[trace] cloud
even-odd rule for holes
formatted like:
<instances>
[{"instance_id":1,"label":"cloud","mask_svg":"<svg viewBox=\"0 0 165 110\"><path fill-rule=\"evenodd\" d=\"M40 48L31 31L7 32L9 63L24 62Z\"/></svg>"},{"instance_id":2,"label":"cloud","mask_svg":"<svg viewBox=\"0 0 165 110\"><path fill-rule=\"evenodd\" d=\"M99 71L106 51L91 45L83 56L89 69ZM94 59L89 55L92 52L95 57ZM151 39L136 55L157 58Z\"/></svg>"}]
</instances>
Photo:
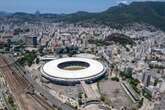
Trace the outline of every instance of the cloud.
<instances>
[{"instance_id":1,"label":"cloud","mask_svg":"<svg viewBox=\"0 0 165 110\"><path fill-rule=\"evenodd\" d=\"M165 3L165 0L116 0L117 5L118 4L123 3L124 4L128 4L134 1L164 1Z\"/></svg>"},{"instance_id":2,"label":"cloud","mask_svg":"<svg viewBox=\"0 0 165 110\"><path fill-rule=\"evenodd\" d=\"M121 3L126 4L130 3L128 1L124 0L122 1L119 2Z\"/></svg>"},{"instance_id":3,"label":"cloud","mask_svg":"<svg viewBox=\"0 0 165 110\"><path fill-rule=\"evenodd\" d=\"M117 4L121 4L119 3L125 4L129 4L129 0L128 1L126 0L121 0L117 1Z\"/></svg>"}]
</instances>

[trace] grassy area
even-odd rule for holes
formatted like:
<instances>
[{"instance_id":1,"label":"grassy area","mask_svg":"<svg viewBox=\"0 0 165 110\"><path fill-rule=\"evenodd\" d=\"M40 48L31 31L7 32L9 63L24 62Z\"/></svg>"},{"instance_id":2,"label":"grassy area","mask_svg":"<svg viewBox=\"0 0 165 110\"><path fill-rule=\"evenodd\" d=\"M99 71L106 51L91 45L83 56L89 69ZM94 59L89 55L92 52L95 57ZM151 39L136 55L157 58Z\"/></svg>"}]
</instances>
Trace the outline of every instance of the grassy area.
<instances>
[{"instance_id":1,"label":"grassy area","mask_svg":"<svg viewBox=\"0 0 165 110\"><path fill-rule=\"evenodd\" d=\"M128 82L133 89L134 89L139 95L141 91L137 88L137 85L141 82L138 80L133 78L132 75L132 69L130 68L125 69L124 71L120 72L120 77L121 75L122 79L127 79Z\"/></svg>"},{"instance_id":2,"label":"grassy area","mask_svg":"<svg viewBox=\"0 0 165 110\"><path fill-rule=\"evenodd\" d=\"M85 67L77 66L71 66L63 68L65 70L73 71L85 69Z\"/></svg>"},{"instance_id":3,"label":"grassy area","mask_svg":"<svg viewBox=\"0 0 165 110\"><path fill-rule=\"evenodd\" d=\"M112 103L111 100L109 100L105 94L101 94L101 101L102 101L106 104L110 106L111 106Z\"/></svg>"},{"instance_id":4,"label":"grassy area","mask_svg":"<svg viewBox=\"0 0 165 110\"><path fill-rule=\"evenodd\" d=\"M31 66L34 62L34 61L37 57L36 52L32 51L33 52L25 52L27 53L23 54L23 57L18 60L21 65L23 65L28 64L26 65Z\"/></svg>"},{"instance_id":5,"label":"grassy area","mask_svg":"<svg viewBox=\"0 0 165 110\"><path fill-rule=\"evenodd\" d=\"M103 41L105 40L92 39L90 39L88 40L89 44L94 44L98 46L108 46L109 44L110 43Z\"/></svg>"},{"instance_id":6,"label":"grassy area","mask_svg":"<svg viewBox=\"0 0 165 110\"><path fill-rule=\"evenodd\" d=\"M149 93L150 92L145 89L143 89L142 92L143 96L149 100L151 101L152 97L153 96Z\"/></svg>"},{"instance_id":7,"label":"grassy area","mask_svg":"<svg viewBox=\"0 0 165 110\"><path fill-rule=\"evenodd\" d=\"M11 105L12 109L13 110L17 110L17 108L16 104L15 104L13 99L12 96L8 96L7 98L7 102Z\"/></svg>"},{"instance_id":8,"label":"grassy area","mask_svg":"<svg viewBox=\"0 0 165 110\"><path fill-rule=\"evenodd\" d=\"M119 82L119 78L117 77L112 77L111 79L112 81L116 81Z\"/></svg>"},{"instance_id":9,"label":"grassy area","mask_svg":"<svg viewBox=\"0 0 165 110\"><path fill-rule=\"evenodd\" d=\"M140 94L141 91L137 88L137 85L140 83L139 80L131 78L127 80L129 81L128 82L133 89L134 89L136 93Z\"/></svg>"},{"instance_id":10,"label":"grassy area","mask_svg":"<svg viewBox=\"0 0 165 110\"><path fill-rule=\"evenodd\" d=\"M128 78L128 79L132 78L132 68L125 68L123 72L122 70L120 73L120 76L123 78Z\"/></svg>"}]
</instances>

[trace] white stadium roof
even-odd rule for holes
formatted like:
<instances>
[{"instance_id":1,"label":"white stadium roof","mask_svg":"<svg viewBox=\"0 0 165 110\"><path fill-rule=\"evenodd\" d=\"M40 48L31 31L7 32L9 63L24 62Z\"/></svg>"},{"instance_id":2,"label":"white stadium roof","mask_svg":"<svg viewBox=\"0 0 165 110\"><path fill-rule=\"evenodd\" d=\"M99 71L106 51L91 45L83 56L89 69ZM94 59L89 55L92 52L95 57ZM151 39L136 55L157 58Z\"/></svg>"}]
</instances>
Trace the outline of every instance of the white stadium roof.
<instances>
[{"instance_id":1,"label":"white stadium roof","mask_svg":"<svg viewBox=\"0 0 165 110\"><path fill-rule=\"evenodd\" d=\"M63 58L51 61L45 64L41 69L42 74L47 77L55 80L80 80L78 81L83 80L87 80L98 77L104 74L105 72L105 68L103 64L95 60L84 58L72 57L68 57L70 58ZM65 70L58 67L58 65L65 62L65 63L69 62L68 63L72 61L77 61L84 62L89 64L89 67L84 68L86 69L75 70L71 71L73 70Z\"/></svg>"}]
</instances>

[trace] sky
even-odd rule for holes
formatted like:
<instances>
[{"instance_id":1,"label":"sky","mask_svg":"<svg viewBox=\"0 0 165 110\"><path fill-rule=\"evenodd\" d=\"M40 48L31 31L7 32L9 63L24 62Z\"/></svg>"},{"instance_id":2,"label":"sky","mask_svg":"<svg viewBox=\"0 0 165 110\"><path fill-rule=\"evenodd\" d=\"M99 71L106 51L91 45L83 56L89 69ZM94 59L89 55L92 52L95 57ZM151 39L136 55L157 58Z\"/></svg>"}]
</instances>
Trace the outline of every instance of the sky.
<instances>
[{"instance_id":1,"label":"sky","mask_svg":"<svg viewBox=\"0 0 165 110\"><path fill-rule=\"evenodd\" d=\"M15 12L22 12L35 13L37 10L41 12L42 13L55 13L59 14L64 13L73 13L79 11L97 12L100 12L105 10L112 6L118 5L117 4L122 2L123 3L129 3L133 1L150 1L148 0L0 0L0 11ZM165 0L153 0L156 1L165 1Z\"/></svg>"}]
</instances>

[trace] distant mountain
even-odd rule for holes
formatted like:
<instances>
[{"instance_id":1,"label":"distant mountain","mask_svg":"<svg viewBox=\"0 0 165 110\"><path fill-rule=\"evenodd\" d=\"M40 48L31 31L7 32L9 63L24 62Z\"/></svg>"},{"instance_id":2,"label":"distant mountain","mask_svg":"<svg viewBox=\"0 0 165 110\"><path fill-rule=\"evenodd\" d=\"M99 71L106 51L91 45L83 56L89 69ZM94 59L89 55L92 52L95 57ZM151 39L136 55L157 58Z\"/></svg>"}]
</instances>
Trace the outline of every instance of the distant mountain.
<instances>
[{"instance_id":1,"label":"distant mountain","mask_svg":"<svg viewBox=\"0 0 165 110\"><path fill-rule=\"evenodd\" d=\"M135 23L133 22L144 23L150 24L154 26L162 29L165 30L165 2L134 2L129 5L125 5L121 6L113 7L104 12L100 14L100 18L96 19L104 22L105 22L105 24L117 23L122 24Z\"/></svg>"},{"instance_id":2,"label":"distant mountain","mask_svg":"<svg viewBox=\"0 0 165 110\"><path fill-rule=\"evenodd\" d=\"M120 5L113 7L112 7L105 11L100 13L77 13L69 15L66 15L63 19L64 21L71 22L85 22L89 23L102 24L116 26L133 23L143 23L152 25L163 30L165 30L165 2L134 2L129 5L120 4Z\"/></svg>"},{"instance_id":3,"label":"distant mountain","mask_svg":"<svg viewBox=\"0 0 165 110\"><path fill-rule=\"evenodd\" d=\"M8 15L12 14L4 11L0 11L0 16L10 16Z\"/></svg>"},{"instance_id":4,"label":"distant mountain","mask_svg":"<svg viewBox=\"0 0 165 110\"><path fill-rule=\"evenodd\" d=\"M143 23L152 25L163 30L165 30L165 2L132 2L130 5L120 4L117 6L112 7L107 10L103 12L97 13L90 13L81 11L76 13L70 14L40 14L36 16L35 14L19 13L17 13L7 16L9 21L11 22L15 22L19 23L27 21L28 22L62 22L74 23L91 24L101 24L113 26L118 27L126 25L124 24L139 23Z\"/></svg>"}]
</instances>

